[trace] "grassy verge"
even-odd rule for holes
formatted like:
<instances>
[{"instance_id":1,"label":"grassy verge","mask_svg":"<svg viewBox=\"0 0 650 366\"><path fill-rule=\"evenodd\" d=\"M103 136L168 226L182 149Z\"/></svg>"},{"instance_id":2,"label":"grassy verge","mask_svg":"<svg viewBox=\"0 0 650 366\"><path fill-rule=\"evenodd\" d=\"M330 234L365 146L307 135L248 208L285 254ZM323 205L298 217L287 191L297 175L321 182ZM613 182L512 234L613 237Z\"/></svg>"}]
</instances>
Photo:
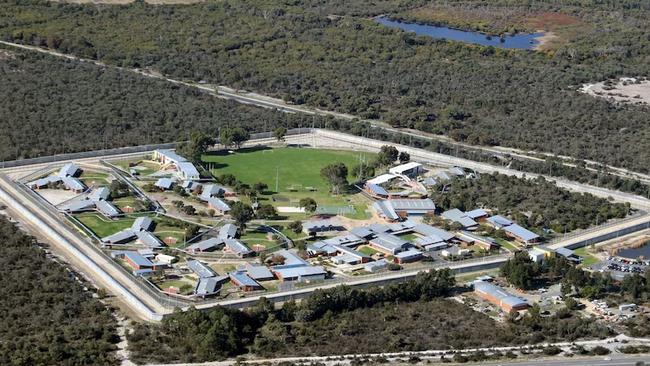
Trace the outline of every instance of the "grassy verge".
<instances>
[{"instance_id":1,"label":"grassy verge","mask_svg":"<svg viewBox=\"0 0 650 366\"><path fill-rule=\"evenodd\" d=\"M512 242L502 239L496 238L497 243L501 245L502 247L513 252L522 249L516 245Z\"/></svg>"},{"instance_id":2,"label":"grassy verge","mask_svg":"<svg viewBox=\"0 0 650 366\"><path fill-rule=\"evenodd\" d=\"M583 266L587 267L595 264L599 262L600 260L595 256L589 252L587 247L582 247L575 250L574 251L575 254L583 258L582 265Z\"/></svg>"}]
</instances>

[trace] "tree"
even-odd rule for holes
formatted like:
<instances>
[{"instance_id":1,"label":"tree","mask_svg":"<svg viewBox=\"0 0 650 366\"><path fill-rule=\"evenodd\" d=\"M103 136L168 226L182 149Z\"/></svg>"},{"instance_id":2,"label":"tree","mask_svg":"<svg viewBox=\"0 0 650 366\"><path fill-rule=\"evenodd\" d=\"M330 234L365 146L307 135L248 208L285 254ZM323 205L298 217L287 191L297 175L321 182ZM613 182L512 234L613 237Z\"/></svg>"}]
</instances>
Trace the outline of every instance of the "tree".
<instances>
[{"instance_id":1,"label":"tree","mask_svg":"<svg viewBox=\"0 0 650 366\"><path fill-rule=\"evenodd\" d=\"M188 240L192 238L198 234L200 229L201 228L197 225L195 225L191 224L193 225L188 225L185 229L185 235Z\"/></svg>"},{"instance_id":2,"label":"tree","mask_svg":"<svg viewBox=\"0 0 650 366\"><path fill-rule=\"evenodd\" d=\"M566 307L570 310L574 310L578 308L578 303L574 298L570 297L566 297L564 302Z\"/></svg>"},{"instance_id":3,"label":"tree","mask_svg":"<svg viewBox=\"0 0 650 366\"><path fill-rule=\"evenodd\" d=\"M375 176L375 169L372 165L364 164L360 164L354 166L351 171L353 176L357 179L360 180L366 180Z\"/></svg>"},{"instance_id":4,"label":"tree","mask_svg":"<svg viewBox=\"0 0 650 366\"><path fill-rule=\"evenodd\" d=\"M253 190L260 194L262 194L268 189L268 185L266 183L262 182L258 182L253 185Z\"/></svg>"},{"instance_id":5,"label":"tree","mask_svg":"<svg viewBox=\"0 0 650 366\"><path fill-rule=\"evenodd\" d=\"M348 173L348 169L344 164L339 162L327 165L321 169L321 175L331 186L331 193L338 194L342 188L346 188L349 184L347 180Z\"/></svg>"},{"instance_id":6,"label":"tree","mask_svg":"<svg viewBox=\"0 0 650 366\"><path fill-rule=\"evenodd\" d=\"M399 153L399 157L398 158L401 164L406 163L410 161L410 154L406 152L403 151Z\"/></svg>"},{"instance_id":7,"label":"tree","mask_svg":"<svg viewBox=\"0 0 650 366\"><path fill-rule=\"evenodd\" d=\"M244 129L240 127L234 128L223 128L220 133L220 141L224 146L228 147L235 146L238 150L242 144L250 138L250 134Z\"/></svg>"},{"instance_id":8,"label":"tree","mask_svg":"<svg viewBox=\"0 0 650 366\"><path fill-rule=\"evenodd\" d=\"M303 229L302 222L299 220L297 220L290 223L289 223L287 227L293 232L296 234L298 234L303 231L301 230Z\"/></svg>"},{"instance_id":9,"label":"tree","mask_svg":"<svg viewBox=\"0 0 650 366\"><path fill-rule=\"evenodd\" d=\"M299 200L299 207L304 208L306 212L311 214L315 212L317 208L317 202L312 198L310 197L306 197Z\"/></svg>"},{"instance_id":10,"label":"tree","mask_svg":"<svg viewBox=\"0 0 650 366\"><path fill-rule=\"evenodd\" d=\"M256 213L256 217L262 219L269 219L277 217L278 213L274 206L273 206L269 204L263 204L257 209Z\"/></svg>"},{"instance_id":11,"label":"tree","mask_svg":"<svg viewBox=\"0 0 650 366\"><path fill-rule=\"evenodd\" d=\"M533 282L540 271L538 265L531 260L527 252L523 251L515 254L515 256L504 263L500 270L502 276L506 277L507 281L515 286L522 289L531 289L533 286Z\"/></svg>"},{"instance_id":12,"label":"tree","mask_svg":"<svg viewBox=\"0 0 650 366\"><path fill-rule=\"evenodd\" d=\"M288 130L284 127L278 127L273 131L273 135L276 139L279 142L284 141L287 131Z\"/></svg>"},{"instance_id":13,"label":"tree","mask_svg":"<svg viewBox=\"0 0 650 366\"><path fill-rule=\"evenodd\" d=\"M385 145L381 147L380 151L377 156L377 161L379 165L384 166L388 166L398 159L399 155L399 151L393 146Z\"/></svg>"},{"instance_id":14,"label":"tree","mask_svg":"<svg viewBox=\"0 0 650 366\"><path fill-rule=\"evenodd\" d=\"M184 143L179 146L178 151L181 155L185 157L189 160L195 163L200 163L202 155L204 155L209 147L214 144L214 139L203 133L199 131L193 131L190 136L190 140Z\"/></svg>"},{"instance_id":15,"label":"tree","mask_svg":"<svg viewBox=\"0 0 650 366\"><path fill-rule=\"evenodd\" d=\"M196 214L196 210L194 206L190 205L186 205L179 209L187 215L194 215Z\"/></svg>"},{"instance_id":16,"label":"tree","mask_svg":"<svg viewBox=\"0 0 650 366\"><path fill-rule=\"evenodd\" d=\"M109 185L110 195L113 199L117 199L124 196L129 193L128 186L126 183L119 179L114 179Z\"/></svg>"},{"instance_id":17,"label":"tree","mask_svg":"<svg viewBox=\"0 0 650 366\"><path fill-rule=\"evenodd\" d=\"M254 212L251 206L238 201L230 205L231 208L230 213L231 216L235 221L238 226L242 228L245 228L247 222L249 222L254 216Z\"/></svg>"}]
</instances>

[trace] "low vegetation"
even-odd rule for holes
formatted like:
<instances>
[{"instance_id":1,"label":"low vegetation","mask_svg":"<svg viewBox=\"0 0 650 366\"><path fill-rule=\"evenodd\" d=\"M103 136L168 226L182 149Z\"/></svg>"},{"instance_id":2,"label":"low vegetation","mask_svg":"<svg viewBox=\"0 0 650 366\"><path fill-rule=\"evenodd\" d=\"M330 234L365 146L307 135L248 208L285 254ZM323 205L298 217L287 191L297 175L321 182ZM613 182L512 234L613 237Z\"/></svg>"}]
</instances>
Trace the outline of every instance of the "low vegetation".
<instances>
[{"instance_id":1,"label":"low vegetation","mask_svg":"<svg viewBox=\"0 0 650 366\"><path fill-rule=\"evenodd\" d=\"M0 276L3 280L3 286L0 286L0 364L16 366L49 365L118 365L115 355L116 344L119 340L115 330L116 322L109 310L99 301L92 297L85 284L78 282L73 272L67 271L60 265L47 258L44 252L37 247L34 239L22 233L11 223L0 216Z\"/></svg>"},{"instance_id":2,"label":"low vegetation","mask_svg":"<svg viewBox=\"0 0 650 366\"><path fill-rule=\"evenodd\" d=\"M283 341L270 333L276 325L272 323L276 321L283 322L278 326L283 327L295 322L310 324L324 318L358 309L370 309L383 303L396 303L429 300L449 294L454 284L454 280L449 269L421 274L414 280L402 285L392 285L382 288L378 287L363 291L341 286L332 289L315 291L307 300L300 303L288 302L279 310L275 310L270 302L263 300L255 307L245 312L218 307L206 312L193 310L177 313L165 318L160 325L138 325L129 336L129 343L134 361L139 362L165 361L198 362L226 358L246 353L252 347L265 350L280 347Z\"/></svg>"}]
</instances>

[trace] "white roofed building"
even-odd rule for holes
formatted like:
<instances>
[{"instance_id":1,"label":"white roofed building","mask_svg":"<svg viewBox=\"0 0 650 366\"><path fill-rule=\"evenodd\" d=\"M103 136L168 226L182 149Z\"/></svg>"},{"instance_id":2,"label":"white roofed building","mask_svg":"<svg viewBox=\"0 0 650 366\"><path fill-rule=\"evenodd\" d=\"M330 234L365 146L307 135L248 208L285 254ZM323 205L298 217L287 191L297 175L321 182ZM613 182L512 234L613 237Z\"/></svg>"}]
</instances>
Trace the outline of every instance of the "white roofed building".
<instances>
[{"instance_id":1,"label":"white roofed building","mask_svg":"<svg viewBox=\"0 0 650 366\"><path fill-rule=\"evenodd\" d=\"M392 174L406 176L410 178L414 178L423 173L424 169L421 163L414 162L410 162L408 163L402 164L389 169L389 172Z\"/></svg>"},{"instance_id":2,"label":"white roofed building","mask_svg":"<svg viewBox=\"0 0 650 366\"><path fill-rule=\"evenodd\" d=\"M164 165L173 165L176 170L178 175L181 179L188 180L196 180L200 179L200 174L194 165L185 158L181 156L172 150L164 150L160 149L153 152L153 159L158 161Z\"/></svg>"}]
</instances>

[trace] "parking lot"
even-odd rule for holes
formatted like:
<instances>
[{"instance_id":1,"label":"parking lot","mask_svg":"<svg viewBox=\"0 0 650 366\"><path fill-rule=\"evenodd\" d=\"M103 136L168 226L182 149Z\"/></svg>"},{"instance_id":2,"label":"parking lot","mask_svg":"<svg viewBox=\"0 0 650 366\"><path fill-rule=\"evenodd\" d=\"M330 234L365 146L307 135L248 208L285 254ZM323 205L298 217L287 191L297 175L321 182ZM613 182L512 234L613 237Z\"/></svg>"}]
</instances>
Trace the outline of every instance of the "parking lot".
<instances>
[{"instance_id":1,"label":"parking lot","mask_svg":"<svg viewBox=\"0 0 650 366\"><path fill-rule=\"evenodd\" d=\"M600 272L609 272L614 279L620 280L631 273L643 274L650 266L650 261L646 260L645 261L628 259L619 257L608 257L606 260L592 266L593 269Z\"/></svg>"}]
</instances>

